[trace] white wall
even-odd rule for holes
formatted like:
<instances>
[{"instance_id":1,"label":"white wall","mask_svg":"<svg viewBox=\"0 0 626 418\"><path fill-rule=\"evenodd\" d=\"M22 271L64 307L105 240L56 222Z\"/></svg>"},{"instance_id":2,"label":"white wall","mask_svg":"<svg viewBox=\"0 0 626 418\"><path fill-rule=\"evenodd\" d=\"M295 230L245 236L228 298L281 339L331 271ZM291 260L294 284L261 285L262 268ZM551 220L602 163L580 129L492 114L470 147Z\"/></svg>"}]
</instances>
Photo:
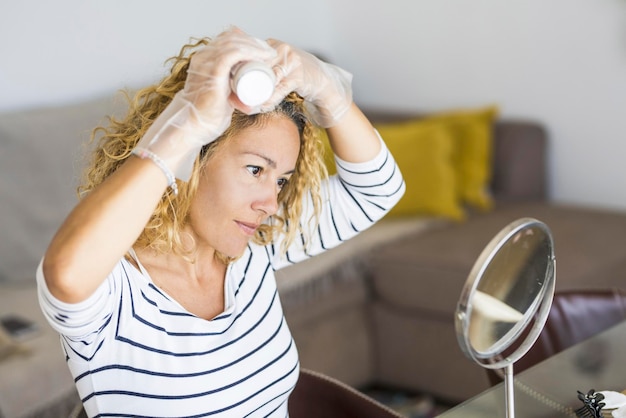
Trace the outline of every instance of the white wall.
<instances>
[{"instance_id":1,"label":"white wall","mask_svg":"<svg viewBox=\"0 0 626 418\"><path fill-rule=\"evenodd\" d=\"M96 1L74 0L14 0L12 4L0 2L0 110L61 103L152 81L164 71L163 63L191 36L214 35L231 23L257 36L281 38L299 46L321 52L355 74L355 99L362 104L424 111L498 103L504 116L535 118L545 122L551 135L550 188L554 201L622 209L626 210L626 105L626 0L385 0L353 0L302 2L282 0L180 0L116 0Z\"/></svg>"},{"instance_id":2,"label":"white wall","mask_svg":"<svg viewBox=\"0 0 626 418\"><path fill-rule=\"evenodd\" d=\"M498 103L504 116L536 118L547 123L551 137L550 188L553 199L557 201L626 209L626 0L474 0L366 1L367 6L360 0L345 0L334 3L340 33L336 54L360 72L356 80L361 104L429 110Z\"/></svg>"},{"instance_id":3,"label":"white wall","mask_svg":"<svg viewBox=\"0 0 626 418\"><path fill-rule=\"evenodd\" d=\"M214 36L232 24L258 37L285 39L304 48L327 50L331 42L331 34L320 25L329 14L326 0L303 3L297 7L289 0L69 0L0 0L0 110L14 109L74 101L126 87L135 87L154 81L166 71L165 60L179 52L180 47L192 37Z\"/></svg>"}]
</instances>

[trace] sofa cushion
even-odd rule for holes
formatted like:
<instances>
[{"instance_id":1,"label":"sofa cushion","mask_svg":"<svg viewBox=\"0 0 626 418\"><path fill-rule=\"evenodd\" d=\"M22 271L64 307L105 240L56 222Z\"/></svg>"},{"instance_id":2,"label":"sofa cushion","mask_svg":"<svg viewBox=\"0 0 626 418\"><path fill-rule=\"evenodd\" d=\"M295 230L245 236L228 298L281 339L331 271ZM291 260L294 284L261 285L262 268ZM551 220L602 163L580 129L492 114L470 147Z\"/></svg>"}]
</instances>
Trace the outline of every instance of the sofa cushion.
<instances>
[{"instance_id":1,"label":"sofa cushion","mask_svg":"<svg viewBox=\"0 0 626 418\"><path fill-rule=\"evenodd\" d=\"M432 315L445 317L452 323L457 302L466 279L476 260L484 248L499 231L511 222L522 217L532 217L544 222L551 229L554 241L556 261L556 289L593 288L612 286L623 287L626 280L626 253L622 242L626 234L626 213L599 209L578 207L537 202L533 203L503 205L491 213L474 215L464 224L449 224L399 239L372 252L369 259L374 288L380 299L388 304L404 309L425 311Z\"/></svg>"},{"instance_id":2,"label":"sofa cushion","mask_svg":"<svg viewBox=\"0 0 626 418\"><path fill-rule=\"evenodd\" d=\"M462 109L432 114L424 117L410 117L401 121L373 122L388 146L403 173L407 186L405 196L390 212L388 216L400 216L433 215L455 220L463 220L465 216L464 206L483 211L490 210L494 204L490 186L492 177L494 138L494 124L498 111L496 105L486 107ZM326 148L325 162L330 173L335 173L334 162L327 138L323 138Z\"/></svg>"},{"instance_id":3,"label":"sofa cushion","mask_svg":"<svg viewBox=\"0 0 626 418\"><path fill-rule=\"evenodd\" d=\"M373 378L374 354L370 334L371 325L368 314L369 294L366 265L362 256L375 246L382 246L398 237L424 230L437 223L432 220L413 218L397 218L383 220L338 247L312 258L277 271L276 276L278 289L285 316L297 346L302 366L330 375L350 385L359 386L370 384Z\"/></svg>"},{"instance_id":4,"label":"sofa cushion","mask_svg":"<svg viewBox=\"0 0 626 418\"><path fill-rule=\"evenodd\" d=\"M403 197L386 216L391 217L401 217L421 215L434 216L457 220L464 219L464 212L458 199L457 182L453 161L455 139L445 123L410 120L405 122L377 124L375 126L398 164L406 183L406 191ZM330 175L336 172L334 158L324 131L323 140L326 148L325 161Z\"/></svg>"},{"instance_id":5,"label":"sofa cushion","mask_svg":"<svg viewBox=\"0 0 626 418\"><path fill-rule=\"evenodd\" d=\"M0 206L3 212L0 220L0 280L33 280L37 264L54 233L77 200L75 191L80 170L81 146L89 137L91 130L108 114L113 112L123 104L121 100L117 103L108 97L74 105L36 109L0 114L0 162L4 175L0 176Z\"/></svg>"},{"instance_id":6,"label":"sofa cushion","mask_svg":"<svg viewBox=\"0 0 626 418\"><path fill-rule=\"evenodd\" d=\"M406 191L404 196L388 214L389 217L400 216L431 215L457 220L463 220L464 212L458 199L458 189L457 178L453 162L453 158L455 154L455 138L445 124L420 121L411 121L406 123L388 124L377 124L376 128L382 136L403 174L406 185Z\"/></svg>"},{"instance_id":7,"label":"sofa cushion","mask_svg":"<svg viewBox=\"0 0 626 418\"><path fill-rule=\"evenodd\" d=\"M493 130L494 122L499 109L495 106L481 108L456 110L435 114L427 118L425 122L435 121L444 124L454 139L453 165L456 177L456 182L458 197L461 203L465 204L472 208L485 211L492 209L493 201L490 186L492 174Z\"/></svg>"},{"instance_id":8,"label":"sofa cushion","mask_svg":"<svg viewBox=\"0 0 626 418\"><path fill-rule=\"evenodd\" d=\"M15 341L20 348L11 355L0 359L0 417L37 417L68 416L59 412L72 408L71 402L78 398L73 379L68 368L58 334L49 326L38 304L35 280L30 283L16 282L0 284L0 315L16 315L35 322L38 331Z\"/></svg>"},{"instance_id":9,"label":"sofa cushion","mask_svg":"<svg viewBox=\"0 0 626 418\"><path fill-rule=\"evenodd\" d=\"M458 344L453 322L447 318L434 318L426 313L419 314L375 301L370 304L376 344L377 383L392 387L399 387L419 393L426 392L451 403L459 403L476 395L490 386L485 371L464 355Z\"/></svg>"},{"instance_id":10,"label":"sofa cushion","mask_svg":"<svg viewBox=\"0 0 626 418\"><path fill-rule=\"evenodd\" d=\"M365 259L369 251L375 248L383 247L400 238L422 233L431 228L436 228L438 224L445 221L414 217L416 218L385 218L351 239L346 241L337 247L311 258L276 271L277 286L285 311L297 311L293 315L304 320L336 309L343 303L340 297L336 302L332 297L335 292L336 286L356 281L363 287L367 266ZM319 305L314 312L300 309L302 305L313 302ZM360 302L367 295L351 294L350 298ZM325 300L320 305L320 299Z\"/></svg>"},{"instance_id":11,"label":"sofa cushion","mask_svg":"<svg viewBox=\"0 0 626 418\"><path fill-rule=\"evenodd\" d=\"M548 135L546 129L541 123L521 120L496 121L494 128L495 140L493 152L493 170L491 188L494 198L501 202L520 202L546 200L547 196L547 170L548 148Z\"/></svg>"}]
</instances>

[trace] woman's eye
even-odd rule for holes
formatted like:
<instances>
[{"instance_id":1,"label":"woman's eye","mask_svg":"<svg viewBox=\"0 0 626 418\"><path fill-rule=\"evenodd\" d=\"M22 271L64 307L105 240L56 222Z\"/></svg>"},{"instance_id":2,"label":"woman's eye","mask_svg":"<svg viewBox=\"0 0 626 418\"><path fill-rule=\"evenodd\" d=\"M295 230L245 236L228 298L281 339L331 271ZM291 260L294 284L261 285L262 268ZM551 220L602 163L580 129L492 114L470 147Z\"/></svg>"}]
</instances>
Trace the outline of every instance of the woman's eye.
<instances>
[{"instance_id":1,"label":"woman's eye","mask_svg":"<svg viewBox=\"0 0 626 418\"><path fill-rule=\"evenodd\" d=\"M257 166L250 165L246 167L249 172L254 176L256 177L256 176L260 175L261 171L262 171L261 167Z\"/></svg>"},{"instance_id":2,"label":"woman's eye","mask_svg":"<svg viewBox=\"0 0 626 418\"><path fill-rule=\"evenodd\" d=\"M263 168L259 166L249 165L246 168L252 176L257 177L261 176L263 172ZM289 181L289 179L287 178L279 178L277 181L277 185L279 189L281 189L285 187Z\"/></svg>"},{"instance_id":3,"label":"woman's eye","mask_svg":"<svg viewBox=\"0 0 626 418\"><path fill-rule=\"evenodd\" d=\"M285 178L282 178L278 180L278 186L280 189L284 188L287 184L289 180Z\"/></svg>"}]
</instances>

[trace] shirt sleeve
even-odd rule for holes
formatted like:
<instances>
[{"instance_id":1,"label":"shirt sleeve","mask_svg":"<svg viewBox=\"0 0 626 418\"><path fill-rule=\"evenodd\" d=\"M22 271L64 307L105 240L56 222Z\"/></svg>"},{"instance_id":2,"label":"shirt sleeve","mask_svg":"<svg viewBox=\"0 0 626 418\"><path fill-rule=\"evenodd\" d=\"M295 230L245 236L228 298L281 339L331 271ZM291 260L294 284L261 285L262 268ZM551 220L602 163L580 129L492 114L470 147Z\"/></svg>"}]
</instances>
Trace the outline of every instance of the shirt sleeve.
<instances>
[{"instance_id":1,"label":"shirt sleeve","mask_svg":"<svg viewBox=\"0 0 626 418\"><path fill-rule=\"evenodd\" d=\"M277 253L279 246L274 245L275 256L274 267L278 269L311 257L338 245L370 227L388 213L404 194L406 186L399 168L389 150L381 139L381 150L375 158L367 162L357 163L346 162L335 156L337 167L337 173L322 184L322 208L319 219L319 224L314 228L306 223L311 216L313 207L310 197L304 203L305 210L302 223L304 234L291 245L284 257Z\"/></svg>"},{"instance_id":2,"label":"shirt sleeve","mask_svg":"<svg viewBox=\"0 0 626 418\"><path fill-rule=\"evenodd\" d=\"M36 275L39 303L45 318L54 329L66 338L86 344L91 344L96 340L98 332L104 327L111 317L114 307L116 288L114 278L120 264L89 298L79 303L72 304L63 302L54 297L49 290L45 281L42 268L43 258L37 269Z\"/></svg>"}]
</instances>

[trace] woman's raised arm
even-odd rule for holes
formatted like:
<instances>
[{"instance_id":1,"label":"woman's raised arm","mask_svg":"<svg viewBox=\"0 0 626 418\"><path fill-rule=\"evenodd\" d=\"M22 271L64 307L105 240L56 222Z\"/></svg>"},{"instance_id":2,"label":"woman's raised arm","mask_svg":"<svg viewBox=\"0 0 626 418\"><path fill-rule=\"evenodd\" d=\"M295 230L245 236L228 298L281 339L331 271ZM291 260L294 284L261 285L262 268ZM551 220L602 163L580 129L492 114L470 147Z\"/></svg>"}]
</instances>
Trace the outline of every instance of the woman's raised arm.
<instances>
[{"instance_id":1,"label":"woman's raised arm","mask_svg":"<svg viewBox=\"0 0 626 418\"><path fill-rule=\"evenodd\" d=\"M114 172L78 203L52 239L43 259L43 272L46 283L52 295L65 302L72 303L82 301L92 294L139 237L168 185L176 190L175 177L185 181L189 179L193 165L202 147L219 137L228 127L235 107L247 113L252 110L236 99L230 88L230 70L238 62L253 59L268 61L276 56L276 51L266 43L234 28L224 32L192 55L183 88L177 92L167 107L150 126L136 145L131 156ZM176 205L176 196L171 202Z\"/></svg>"}]
</instances>

